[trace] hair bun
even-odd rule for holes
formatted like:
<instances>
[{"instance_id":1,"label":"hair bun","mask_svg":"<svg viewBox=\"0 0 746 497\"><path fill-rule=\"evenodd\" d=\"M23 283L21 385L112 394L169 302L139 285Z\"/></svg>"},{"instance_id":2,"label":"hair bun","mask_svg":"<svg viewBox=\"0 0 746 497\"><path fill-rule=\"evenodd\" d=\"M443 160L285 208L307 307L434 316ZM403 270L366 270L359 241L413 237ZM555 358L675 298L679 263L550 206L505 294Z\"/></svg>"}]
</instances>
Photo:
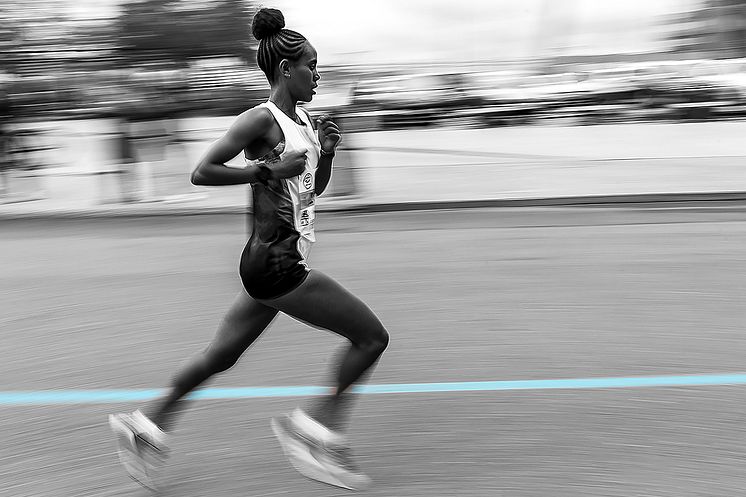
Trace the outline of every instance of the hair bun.
<instances>
[{"instance_id":1,"label":"hair bun","mask_svg":"<svg viewBox=\"0 0 746 497\"><path fill-rule=\"evenodd\" d=\"M258 41L278 33L285 27L285 20L281 10L270 8L261 8L254 17L252 23L252 31L253 35Z\"/></svg>"}]
</instances>

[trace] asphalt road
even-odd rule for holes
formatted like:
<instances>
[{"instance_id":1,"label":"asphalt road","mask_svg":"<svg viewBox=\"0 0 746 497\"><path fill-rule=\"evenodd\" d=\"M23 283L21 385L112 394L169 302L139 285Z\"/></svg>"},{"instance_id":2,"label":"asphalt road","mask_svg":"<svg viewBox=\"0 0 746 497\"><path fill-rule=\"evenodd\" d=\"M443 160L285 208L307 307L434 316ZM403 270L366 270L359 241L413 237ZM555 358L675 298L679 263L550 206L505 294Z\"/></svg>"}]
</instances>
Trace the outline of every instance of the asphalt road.
<instances>
[{"instance_id":1,"label":"asphalt road","mask_svg":"<svg viewBox=\"0 0 746 497\"><path fill-rule=\"evenodd\" d=\"M746 208L687 208L494 209L350 215L322 214L311 262L358 294L377 312L391 333L392 342L370 383L417 383L739 373L745 370ZM495 391L362 395L350 431L359 462L375 480L371 496L660 496L737 496L746 488L746 385ZM0 390L159 388L165 386L176 368L208 342L221 316L240 287L236 270L245 235L244 219L236 214L132 219L1 221L0 238ZM162 496L335 496L349 493L302 478L288 466L270 433L268 418L298 405L300 398L197 400L181 419ZM137 405L83 403L68 405L0 405L0 496L147 496L119 468L105 415ZM331 352L342 340L282 316L236 366L209 386L323 385Z\"/></svg>"}]
</instances>

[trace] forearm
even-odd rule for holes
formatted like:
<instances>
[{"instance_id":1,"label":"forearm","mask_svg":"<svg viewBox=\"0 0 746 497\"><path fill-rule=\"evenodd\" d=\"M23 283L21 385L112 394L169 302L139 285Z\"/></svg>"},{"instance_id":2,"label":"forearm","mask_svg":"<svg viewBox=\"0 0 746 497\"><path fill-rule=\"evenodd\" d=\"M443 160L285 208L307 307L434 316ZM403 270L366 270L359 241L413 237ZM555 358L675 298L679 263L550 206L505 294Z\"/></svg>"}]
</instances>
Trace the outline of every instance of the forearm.
<instances>
[{"instance_id":1,"label":"forearm","mask_svg":"<svg viewBox=\"0 0 746 497\"><path fill-rule=\"evenodd\" d=\"M330 180L332 171L332 165L334 157L334 154L322 154L319 159L318 166L315 177L315 191L316 195L321 195L325 190Z\"/></svg>"},{"instance_id":2,"label":"forearm","mask_svg":"<svg viewBox=\"0 0 746 497\"><path fill-rule=\"evenodd\" d=\"M255 165L251 165L245 168L234 168L223 165L225 164L200 163L192 173L191 177L191 181L194 185L209 186L235 185L259 182L261 178L260 168Z\"/></svg>"}]
</instances>

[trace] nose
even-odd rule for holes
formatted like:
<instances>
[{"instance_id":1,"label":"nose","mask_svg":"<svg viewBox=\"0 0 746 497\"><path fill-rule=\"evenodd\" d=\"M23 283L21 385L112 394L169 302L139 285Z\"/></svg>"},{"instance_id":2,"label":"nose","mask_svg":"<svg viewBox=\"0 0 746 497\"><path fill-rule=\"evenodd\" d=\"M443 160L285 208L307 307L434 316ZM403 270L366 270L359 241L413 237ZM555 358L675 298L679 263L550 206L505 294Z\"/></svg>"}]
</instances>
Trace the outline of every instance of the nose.
<instances>
[{"instance_id":1,"label":"nose","mask_svg":"<svg viewBox=\"0 0 746 497\"><path fill-rule=\"evenodd\" d=\"M321 78L319 73L317 72L319 71L314 70L313 79L315 81L319 81Z\"/></svg>"}]
</instances>

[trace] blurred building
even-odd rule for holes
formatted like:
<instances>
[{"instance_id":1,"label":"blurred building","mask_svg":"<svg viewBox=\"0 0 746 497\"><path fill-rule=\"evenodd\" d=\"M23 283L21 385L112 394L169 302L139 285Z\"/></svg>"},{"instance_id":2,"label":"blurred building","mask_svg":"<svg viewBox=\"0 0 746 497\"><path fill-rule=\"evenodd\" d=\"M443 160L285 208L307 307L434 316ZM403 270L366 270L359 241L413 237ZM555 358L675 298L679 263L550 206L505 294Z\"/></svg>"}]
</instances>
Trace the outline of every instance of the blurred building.
<instances>
[{"instance_id":1,"label":"blurred building","mask_svg":"<svg viewBox=\"0 0 746 497\"><path fill-rule=\"evenodd\" d=\"M671 48L674 52L694 56L713 58L746 57L746 0L702 0L690 10L670 17L669 24L673 26L673 32L670 36Z\"/></svg>"}]
</instances>

